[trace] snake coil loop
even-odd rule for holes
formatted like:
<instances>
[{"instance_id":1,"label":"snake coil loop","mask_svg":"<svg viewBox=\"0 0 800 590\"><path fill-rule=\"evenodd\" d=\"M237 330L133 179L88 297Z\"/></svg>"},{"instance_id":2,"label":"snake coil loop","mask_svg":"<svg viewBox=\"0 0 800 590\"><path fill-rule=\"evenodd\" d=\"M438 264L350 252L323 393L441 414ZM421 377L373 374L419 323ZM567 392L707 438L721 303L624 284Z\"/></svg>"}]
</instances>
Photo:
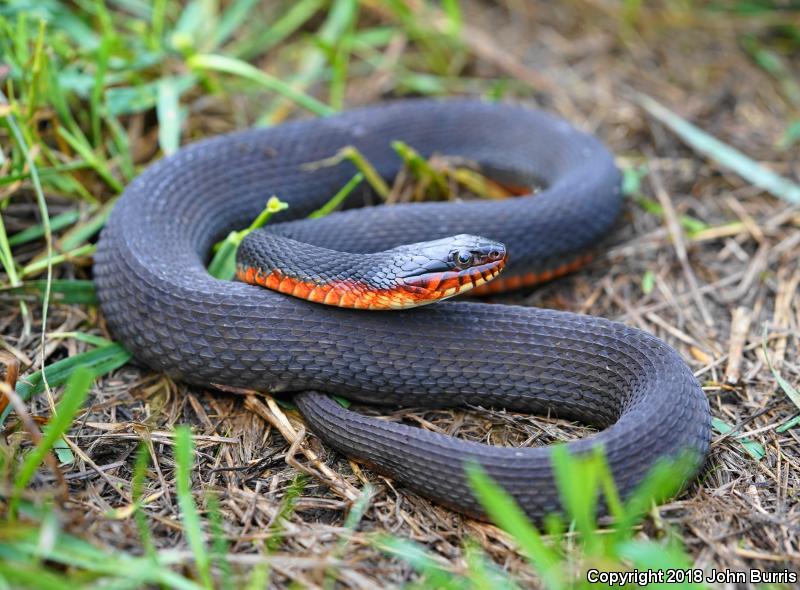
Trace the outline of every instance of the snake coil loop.
<instances>
[{"instance_id":1,"label":"snake coil loop","mask_svg":"<svg viewBox=\"0 0 800 590\"><path fill-rule=\"evenodd\" d=\"M551 468L551 448L510 448L481 445L356 414L339 406L320 391L370 403L441 407L470 404L552 414L605 428L595 436L567 444L570 451L582 454L601 444L621 494L626 497L656 461L690 449L702 460L711 440L708 402L686 364L672 348L653 336L605 319L548 310L470 302L450 302L400 311L376 313L322 306L238 282L218 281L203 267L212 244L233 229L246 226L273 193L291 205L268 229L269 235L342 252L369 253L467 232L505 243L511 257L503 275L508 287L520 286L532 277L549 277L570 268L611 227L620 209L619 174L608 151L596 140L559 119L527 108L470 101L406 101L351 111L335 117L231 134L196 143L153 165L129 186L113 211L99 243L94 269L100 302L112 333L145 365L198 386L219 383L274 392L298 392L296 403L313 431L333 447L370 463L423 494L471 515L484 514L465 480L463 465L468 459L480 463L535 520L561 507ZM425 155L440 153L468 158L498 180L544 186L539 194L497 202L423 203L349 209L316 220L305 220L356 172L348 162L330 167L308 167L351 144L364 154L383 177L391 177L401 165L389 143L400 139Z\"/></svg>"}]
</instances>

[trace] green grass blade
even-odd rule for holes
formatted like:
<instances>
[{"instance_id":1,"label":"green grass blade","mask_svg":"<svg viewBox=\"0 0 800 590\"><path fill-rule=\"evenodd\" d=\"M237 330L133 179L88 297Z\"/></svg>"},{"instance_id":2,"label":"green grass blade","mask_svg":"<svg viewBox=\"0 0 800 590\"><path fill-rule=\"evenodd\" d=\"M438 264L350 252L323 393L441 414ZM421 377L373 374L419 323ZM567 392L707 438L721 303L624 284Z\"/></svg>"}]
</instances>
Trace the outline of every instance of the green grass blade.
<instances>
[{"instance_id":1,"label":"green grass blade","mask_svg":"<svg viewBox=\"0 0 800 590\"><path fill-rule=\"evenodd\" d=\"M344 530L340 537L332 554L337 559L342 556L355 531L367 510L374 494L374 488L367 483L362 490L360 495L350 509L343 526ZM335 587L335 578L331 567L326 572L324 588L331 589Z\"/></svg>"},{"instance_id":2,"label":"green grass blade","mask_svg":"<svg viewBox=\"0 0 800 590\"><path fill-rule=\"evenodd\" d=\"M691 237L709 228L708 224L697 218L685 214L679 216L679 222L688 235ZM664 218L664 212L662 206L656 201L642 195L634 197L635 202L647 212L660 217Z\"/></svg>"},{"instance_id":3,"label":"green grass blade","mask_svg":"<svg viewBox=\"0 0 800 590\"><path fill-rule=\"evenodd\" d=\"M93 280L80 280L56 279L51 282L50 299L51 303L97 305L97 299ZM47 280L36 280L34 281L27 281L17 286L0 288L0 295L4 294L15 297L33 297L43 302L47 291Z\"/></svg>"},{"instance_id":4,"label":"green grass blade","mask_svg":"<svg viewBox=\"0 0 800 590\"><path fill-rule=\"evenodd\" d=\"M401 558L424 576L419 588L435 588L439 590L462 590L465 586L465 581L447 570L420 545L412 541L386 535L378 535L375 540L377 547L383 551Z\"/></svg>"},{"instance_id":5,"label":"green grass blade","mask_svg":"<svg viewBox=\"0 0 800 590\"><path fill-rule=\"evenodd\" d=\"M790 148L800 140L800 120L797 120L789 125L779 143L779 148L786 150Z\"/></svg>"},{"instance_id":6,"label":"green grass blade","mask_svg":"<svg viewBox=\"0 0 800 590\"><path fill-rule=\"evenodd\" d=\"M106 99L108 114L114 116L144 112L157 106L159 86L161 79L132 86L124 86L109 88L106 92ZM171 77L179 96L184 94L196 85L197 77L191 74L182 74Z\"/></svg>"},{"instance_id":7,"label":"green grass blade","mask_svg":"<svg viewBox=\"0 0 800 590\"><path fill-rule=\"evenodd\" d=\"M358 8L358 0L334 0L327 12L327 18L319 30L317 37L323 45L335 46L339 41L352 27ZM327 63L326 56L323 50L319 47L311 45L303 56L297 69L298 73L292 81L292 87L303 89L307 88L324 76ZM286 103L282 101L278 101L259 118L258 124L270 124L275 122L277 117L281 117Z\"/></svg>"},{"instance_id":8,"label":"green grass blade","mask_svg":"<svg viewBox=\"0 0 800 590\"><path fill-rule=\"evenodd\" d=\"M246 590L261 590L270 587L270 571L269 564L263 562L255 565L252 570L249 578L244 588Z\"/></svg>"},{"instance_id":9,"label":"green grass blade","mask_svg":"<svg viewBox=\"0 0 800 590\"><path fill-rule=\"evenodd\" d=\"M10 244L5 228L5 226L1 213L0 216L0 261L11 285L16 285L20 284L20 279L17 271L16 264L11 251Z\"/></svg>"},{"instance_id":10,"label":"green grass blade","mask_svg":"<svg viewBox=\"0 0 800 590\"><path fill-rule=\"evenodd\" d=\"M617 539L621 539L630 534L635 523L639 522L654 504L660 503L675 496L685 484L689 475L697 468L698 458L691 452L686 452L672 459L662 459L653 466L642 481L625 501L621 512L621 516L616 519Z\"/></svg>"},{"instance_id":11,"label":"green grass blade","mask_svg":"<svg viewBox=\"0 0 800 590\"><path fill-rule=\"evenodd\" d=\"M241 27L248 17L254 7L258 4L259 0L235 0L226 8L214 33L211 48L215 49L225 43L232 34Z\"/></svg>"},{"instance_id":12,"label":"green grass blade","mask_svg":"<svg viewBox=\"0 0 800 590\"><path fill-rule=\"evenodd\" d=\"M35 158L31 152L27 141L14 116L7 116L7 124L24 158L30 172L38 209L42 220L43 230L46 245L45 252L44 268L46 272L46 280L42 303L41 322L40 349L44 355L46 340L45 326L47 325L51 284L53 279L52 272L52 262L53 244L48 207L38 172L38 165ZM0 223L3 251L10 251L4 226ZM27 331L28 316L26 303L20 301L20 308ZM43 24L40 20L40 40L45 33ZM7 102L4 95L0 92L0 105ZM16 276L16 271L8 277L13 280ZM37 44L37 57L42 48ZM42 365L45 359L42 355Z\"/></svg>"},{"instance_id":13,"label":"green grass blade","mask_svg":"<svg viewBox=\"0 0 800 590\"><path fill-rule=\"evenodd\" d=\"M449 34L457 38L460 33L463 22L463 17L459 1L457 0L443 0L442 4L445 14L447 17L447 24L446 29L448 34Z\"/></svg>"},{"instance_id":14,"label":"green grass blade","mask_svg":"<svg viewBox=\"0 0 800 590\"><path fill-rule=\"evenodd\" d=\"M138 448L133 471L132 484L133 515L146 554L156 562L156 548L152 533L149 528L147 519L142 509L144 482L150 458L146 444L141 442Z\"/></svg>"},{"instance_id":15,"label":"green grass blade","mask_svg":"<svg viewBox=\"0 0 800 590\"><path fill-rule=\"evenodd\" d=\"M63 164L61 164L39 169L38 171L40 178L45 180L56 178L63 181L63 173L81 170L90 168L89 164L80 160L74 160ZM31 179L31 171L18 171L0 177L0 186L6 186L22 180L27 180Z\"/></svg>"},{"instance_id":16,"label":"green grass blade","mask_svg":"<svg viewBox=\"0 0 800 590\"><path fill-rule=\"evenodd\" d=\"M114 177L106 162L99 157L85 139L75 135L63 127L58 127L58 133L96 172L111 188L117 192L122 192L123 188L122 184Z\"/></svg>"},{"instance_id":17,"label":"green grass blade","mask_svg":"<svg viewBox=\"0 0 800 590\"><path fill-rule=\"evenodd\" d=\"M472 586L477 590L517 590L519 587L509 578L507 574L498 568L487 556L474 541L469 541L465 543L464 552L464 560L467 566L467 578Z\"/></svg>"},{"instance_id":18,"label":"green grass blade","mask_svg":"<svg viewBox=\"0 0 800 590\"><path fill-rule=\"evenodd\" d=\"M635 566L643 571L654 570L664 572L668 570L677 570L688 575L695 570L692 569L692 562L682 548L673 544L665 544L652 541L635 540L620 544L619 551L621 556L631 561ZM705 583L686 579L679 584L655 583L648 584L647 588L667 590L678 587L688 589L703 589L708 587Z\"/></svg>"},{"instance_id":19,"label":"green grass blade","mask_svg":"<svg viewBox=\"0 0 800 590\"><path fill-rule=\"evenodd\" d=\"M327 202L323 206L311 213L308 217L312 219L320 218L326 216L336 210L358 185L364 180L364 174L360 172L355 175Z\"/></svg>"},{"instance_id":20,"label":"green grass blade","mask_svg":"<svg viewBox=\"0 0 800 590\"><path fill-rule=\"evenodd\" d=\"M210 560L201 525L201 520L192 496L191 475L194 459L194 451L191 433L187 426L176 427L175 450L176 472L176 487L179 505L185 533L192 552L200 579L204 587L209 589L213 587L210 566Z\"/></svg>"},{"instance_id":21,"label":"green grass blade","mask_svg":"<svg viewBox=\"0 0 800 590\"><path fill-rule=\"evenodd\" d=\"M768 366L773 376L777 383L786 395L792 402L799 411L800 409L800 393L792 384L787 381L773 365L767 349L767 329L765 324L762 341L762 350Z\"/></svg>"},{"instance_id":22,"label":"green grass blade","mask_svg":"<svg viewBox=\"0 0 800 590\"><path fill-rule=\"evenodd\" d=\"M509 494L489 477L480 465L473 463L466 466L467 478L478 499L493 522L512 536L528 559L541 575L547 587L551 589L565 588L565 584L559 558L555 551L546 545L538 531Z\"/></svg>"},{"instance_id":23,"label":"green grass blade","mask_svg":"<svg viewBox=\"0 0 800 590\"><path fill-rule=\"evenodd\" d=\"M287 38L298 30L312 18L326 3L322 0L298 0L290 6L272 23L264 30L229 44L227 53L232 56L247 60L262 54Z\"/></svg>"},{"instance_id":24,"label":"green grass blade","mask_svg":"<svg viewBox=\"0 0 800 590\"><path fill-rule=\"evenodd\" d=\"M176 151L180 144L180 129L181 123L178 87L172 78L165 78L158 84L157 113L159 125L158 134L160 147L165 155L170 155Z\"/></svg>"},{"instance_id":25,"label":"green grass blade","mask_svg":"<svg viewBox=\"0 0 800 590\"><path fill-rule=\"evenodd\" d=\"M219 501L216 495L212 493L207 496L207 508L212 538L212 558L213 562L220 572L220 587L229 590L233 588L233 580L231 576L232 571L228 556L229 547L224 535L223 518L220 508Z\"/></svg>"},{"instance_id":26,"label":"green grass blade","mask_svg":"<svg viewBox=\"0 0 800 590\"><path fill-rule=\"evenodd\" d=\"M105 224L116 201L115 197L100 207L87 221L77 224L62 235L58 242L59 247L63 250L71 250L83 246L86 242L100 231Z\"/></svg>"},{"instance_id":27,"label":"green grass blade","mask_svg":"<svg viewBox=\"0 0 800 590\"><path fill-rule=\"evenodd\" d=\"M45 236L45 228L43 223L30 226L8 238L8 244L13 247L39 239ZM58 231L67 227L78 221L80 217L80 212L76 210L69 210L50 219L50 229L54 232Z\"/></svg>"},{"instance_id":28,"label":"green grass blade","mask_svg":"<svg viewBox=\"0 0 800 590\"><path fill-rule=\"evenodd\" d=\"M103 337L92 334L76 331L66 331L64 332L53 332L48 335L52 339L71 339L87 343L93 346L100 347L112 344L113 342Z\"/></svg>"},{"instance_id":29,"label":"green grass blade","mask_svg":"<svg viewBox=\"0 0 800 590\"><path fill-rule=\"evenodd\" d=\"M15 477L11 514L15 512L17 502L20 494L28 484L39 466L58 439L65 434L70 426L75 415L85 401L95 376L92 371L84 367L79 367L72 373L62 398L56 408L56 412L44 429L42 438L33 450L25 458Z\"/></svg>"},{"instance_id":30,"label":"green grass blade","mask_svg":"<svg viewBox=\"0 0 800 590\"><path fill-rule=\"evenodd\" d=\"M92 137L96 146L102 145L101 126L103 104L102 103L103 91L106 85L106 75L113 37L107 35L103 35L96 57L96 69L90 103L90 109L92 125Z\"/></svg>"},{"instance_id":31,"label":"green grass blade","mask_svg":"<svg viewBox=\"0 0 800 590\"><path fill-rule=\"evenodd\" d=\"M166 8L167 0L153 0L153 5L151 13L150 28L150 35L149 39L151 48L160 49L162 45L166 18Z\"/></svg>"},{"instance_id":32,"label":"green grass blade","mask_svg":"<svg viewBox=\"0 0 800 590\"><path fill-rule=\"evenodd\" d=\"M39 590L75 590L75 582L56 573L43 569L40 564L35 561L22 562L21 560L0 560L0 581L10 584L4 588Z\"/></svg>"},{"instance_id":33,"label":"green grass blade","mask_svg":"<svg viewBox=\"0 0 800 590\"><path fill-rule=\"evenodd\" d=\"M35 275L44 271L49 271L54 266L77 258L91 256L96 250L96 244L85 244L65 253L38 259L25 266L21 271L21 275L24 277Z\"/></svg>"},{"instance_id":34,"label":"green grass blade","mask_svg":"<svg viewBox=\"0 0 800 590\"><path fill-rule=\"evenodd\" d=\"M367 181L373 189L381 198L386 199L390 193L390 188L374 167L369 161L358 149L353 146L345 146L339 150L336 154L331 157L306 164L303 167L308 170L314 170L318 168L337 165L346 160L351 162Z\"/></svg>"},{"instance_id":35,"label":"green grass blade","mask_svg":"<svg viewBox=\"0 0 800 590\"><path fill-rule=\"evenodd\" d=\"M122 346L116 343L112 343L56 362L46 367L44 371L44 375L51 387L63 384L80 368L87 368L95 378L120 367L130 360L131 356ZM18 379L15 392L24 401L44 391L43 372L39 371ZM0 426L10 411L9 407L0 416Z\"/></svg>"},{"instance_id":36,"label":"green grass blade","mask_svg":"<svg viewBox=\"0 0 800 590\"><path fill-rule=\"evenodd\" d=\"M318 116L329 116L335 113L335 109L296 89L289 84L260 70L246 62L222 55L198 54L190 57L187 62L190 68L200 70L210 70L235 75L251 81L266 89L274 92L290 100Z\"/></svg>"},{"instance_id":37,"label":"green grass blade","mask_svg":"<svg viewBox=\"0 0 800 590\"><path fill-rule=\"evenodd\" d=\"M218 13L217 15L218 3L205 0L191 0L185 4L171 35L172 46L183 51L190 51L198 47L205 47L210 49L212 38L209 34L216 28Z\"/></svg>"},{"instance_id":38,"label":"green grass blade","mask_svg":"<svg viewBox=\"0 0 800 590\"><path fill-rule=\"evenodd\" d=\"M800 415L795 416L795 417L788 420L774 430L779 433L782 433L800 424Z\"/></svg>"},{"instance_id":39,"label":"green grass blade","mask_svg":"<svg viewBox=\"0 0 800 590\"><path fill-rule=\"evenodd\" d=\"M345 27L335 41L331 43L325 39L318 36L317 43L326 56L329 64L330 75L329 92L328 91L330 105L337 111L342 109L344 105L344 100L348 79L349 64L352 47L353 30L358 17L359 6L356 4Z\"/></svg>"},{"instance_id":40,"label":"green grass blade","mask_svg":"<svg viewBox=\"0 0 800 590\"><path fill-rule=\"evenodd\" d=\"M265 545L267 552L272 552L277 550L280 546L282 542L282 537L286 522L294 512L297 499L303 494L308 482L307 476L299 472L293 479L282 499L276 515L270 528L270 537L266 540Z\"/></svg>"},{"instance_id":41,"label":"green grass blade","mask_svg":"<svg viewBox=\"0 0 800 590\"><path fill-rule=\"evenodd\" d=\"M687 121L646 95L639 95L639 102L650 114L668 127L696 151L714 160L724 167L736 173L754 185L792 204L800 204L800 186L766 168L739 151L713 137Z\"/></svg>"},{"instance_id":42,"label":"green grass blade","mask_svg":"<svg viewBox=\"0 0 800 590\"><path fill-rule=\"evenodd\" d=\"M34 560L42 570L42 561L46 560L65 567L74 572L83 570L83 577L87 574L105 577L107 582L105 586L92 585L91 587L111 588L140 587L151 585L158 585L177 590L199 590L201 587L190 580L170 570L167 566L171 558L168 552L161 553L155 561L147 557L142 558L123 553L112 554L96 547L74 536L55 531L51 543L41 544L42 533L33 527L16 523L13 529L0 532L5 533L4 540L13 539L13 549L10 543L0 543L0 563L12 558L17 561ZM76 588L74 575L71 579L72 588Z\"/></svg>"},{"instance_id":43,"label":"green grass blade","mask_svg":"<svg viewBox=\"0 0 800 590\"><path fill-rule=\"evenodd\" d=\"M112 151L112 159L116 159L118 163L119 169L122 174L124 179L128 181L132 180L136 173L130 141L127 132L123 127L116 117L107 115L104 119L111 136L112 141L109 149Z\"/></svg>"},{"instance_id":44,"label":"green grass blade","mask_svg":"<svg viewBox=\"0 0 800 590\"><path fill-rule=\"evenodd\" d=\"M239 237L239 232L234 231L229 233L227 237L220 243L208 267L208 272L212 276L222 280L233 280L236 272L236 253L241 240Z\"/></svg>"},{"instance_id":45,"label":"green grass blade","mask_svg":"<svg viewBox=\"0 0 800 590\"><path fill-rule=\"evenodd\" d=\"M569 516L575 523L576 530L580 533L589 553L594 553L597 548L596 519L600 491L599 454L603 450L597 446L592 454L577 456L572 456L565 445L555 445L552 452L552 462L554 475L562 503Z\"/></svg>"},{"instance_id":46,"label":"green grass blade","mask_svg":"<svg viewBox=\"0 0 800 590\"><path fill-rule=\"evenodd\" d=\"M393 141L391 145L394 150L401 158L405 166L419 182L420 186L426 186L429 188L433 198L440 198L449 194L449 186L444 174L438 171L423 157L413 148L404 142L400 141Z\"/></svg>"}]
</instances>

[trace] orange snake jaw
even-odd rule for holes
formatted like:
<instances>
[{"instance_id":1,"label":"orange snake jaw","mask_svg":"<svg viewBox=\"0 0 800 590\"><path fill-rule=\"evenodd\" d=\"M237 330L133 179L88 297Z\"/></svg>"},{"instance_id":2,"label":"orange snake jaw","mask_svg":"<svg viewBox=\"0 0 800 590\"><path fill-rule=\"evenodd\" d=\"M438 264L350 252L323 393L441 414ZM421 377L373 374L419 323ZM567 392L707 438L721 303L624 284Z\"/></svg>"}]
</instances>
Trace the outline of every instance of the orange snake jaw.
<instances>
[{"instance_id":1,"label":"orange snake jaw","mask_svg":"<svg viewBox=\"0 0 800 590\"><path fill-rule=\"evenodd\" d=\"M405 285L401 289L413 289L423 294L418 300L417 305L423 305L450 298L467 292L486 284L498 276L505 266L507 261L507 255L502 258L463 270L424 274L413 278L404 280Z\"/></svg>"},{"instance_id":2,"label":"orange snake jaw","mask_svg":"<svg viewBox=\"0 0 800 590\"><path fill-rule=\"evenodd\" d=\"M434 303L474 289L497 277L505 266L508 257L462 270L423 274L409 279L402 279L395 287L387 289L376 288L354 279L317 283L293 278L276 269L266 272L253 267L237 266L236 278L242 282L263 287L288 295L316 303L354 309L383 310L400 310Z\"/></svg>"}]
</instances>

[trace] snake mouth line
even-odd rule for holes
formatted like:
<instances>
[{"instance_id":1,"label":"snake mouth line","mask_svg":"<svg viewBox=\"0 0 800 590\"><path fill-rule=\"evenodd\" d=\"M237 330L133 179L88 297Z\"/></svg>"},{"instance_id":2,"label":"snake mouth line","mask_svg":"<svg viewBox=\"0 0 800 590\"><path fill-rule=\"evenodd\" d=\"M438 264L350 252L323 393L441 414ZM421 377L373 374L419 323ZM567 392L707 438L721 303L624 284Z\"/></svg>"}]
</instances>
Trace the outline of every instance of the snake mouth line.
<instances>
[{"instance_id":1,"label":"snake mouth line","mask_svg":"<svg viewBox=\"0 0 800 590\"><path fill-rule=\"evenodd\" d=\"M452 271L428 274L405 280L405 285L397 289L421 293L413 305L421 305L449 298L459 294L467 292L487 284L500 274L507 262L507 257L460 271Z\"/></svg>"},{"instance_id":2,"label":"snake mouth line","mask_svg":"<svg viewBox=\"0 0 800 590\"><path fill-rule=\"evenodd\" d=\"M292 277L277 268L268 273L260 269L248 266L238 266L236 276L240 281L260 286L288 295L317 303L352 309L381 310L396 310L412 308L446 299L484 285L499 275L505 266L507 258L503 258L460 271L450 271L424 274L410 279L405 279L392 288L377 288L364 281L349 279L324 283L317 283Z\"/></svg>"},{"instance_id":3,"label":"snake mouth line","mask_svg":"<svg viewBox=\"0 0 800 590\"><path fill-rule=\"evenodd\" d=\"M503 277L489 283L478 285L470 294L477 296L493 295L528 287L532 287L563 276L573 273L589 264L594 258L594 254L586 253L578 256L568 262L541 271Z\"/></svg>"}]
</instances>

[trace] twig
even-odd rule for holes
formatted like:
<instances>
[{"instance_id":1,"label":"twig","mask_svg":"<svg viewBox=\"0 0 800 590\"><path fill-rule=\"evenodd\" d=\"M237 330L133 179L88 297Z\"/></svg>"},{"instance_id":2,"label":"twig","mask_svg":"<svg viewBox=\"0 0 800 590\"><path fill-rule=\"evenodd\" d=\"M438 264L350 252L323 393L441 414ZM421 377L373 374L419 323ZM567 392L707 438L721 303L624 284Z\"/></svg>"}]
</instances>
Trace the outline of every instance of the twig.
<instances>
[{"instance_id":1,"label":"twig","mask_svg":"<svg viewBox=\"0 0 800 590\"><path fill-rule=\"evenodd\" d=\"M778 330L784 330L789 328L791 320L791 311L793 302L797 296L798 290L800 283L800 270L796 270L791 277L788 277L788 269L784 267L778 275L778 284L775 299L772 327ZM785 336L776 341L772 361L775 368L779 370L782 366L785 358L787 345L787 339Z\"/></svg>"},{"instance_id":2,"label":"twig","mask_svg":"<svg viewBox=\"0 0 800 590\"><path fill-rule=\"evenodd\" d=\"M739 306L733 311L730 331L728 361L726 366L724 379L727 384L732 385L736 385L739 381L741 377L741 362L743 357L744 347L751 323L751 316L750 309L743 306Z\"/></svg>"},{"instance_id":3,"label":"twig","mask_svg":"<svg viewBox=\"0 0 800 590\"><path fill-rule=\"evenodd\" d=\"M688 283L692 297L702 317L704 324L711 329L714 325L712 317L699 290L697 280L689 261L686 247L685 238L671 199L664 186L660 173L656 170L652 170L649 177L656 196L663 210L665 219L676 255L680 263Z\"/></svg>"},{"instance_id":4,"label":"twig","mask_svg":"<svg viewBox=\"0 0 800 590\"><path fill-rule=\"evenodd\" d=\"M267 408L256 395L249 395L245 401L245 407L258 415L277 429L290 445L290 449L285 458L286 462L293 467L321 480L337 494L350 501L355 501L360 495L359 491L321 461L317 454L312 450L301 445L305 435L305 429L301 427L300 432L296 431L286 416L272 397L266 396ZM294 455L299 449L315 468L315 471L301 464L294 459Z\"/></svg>"}]
</instances>

